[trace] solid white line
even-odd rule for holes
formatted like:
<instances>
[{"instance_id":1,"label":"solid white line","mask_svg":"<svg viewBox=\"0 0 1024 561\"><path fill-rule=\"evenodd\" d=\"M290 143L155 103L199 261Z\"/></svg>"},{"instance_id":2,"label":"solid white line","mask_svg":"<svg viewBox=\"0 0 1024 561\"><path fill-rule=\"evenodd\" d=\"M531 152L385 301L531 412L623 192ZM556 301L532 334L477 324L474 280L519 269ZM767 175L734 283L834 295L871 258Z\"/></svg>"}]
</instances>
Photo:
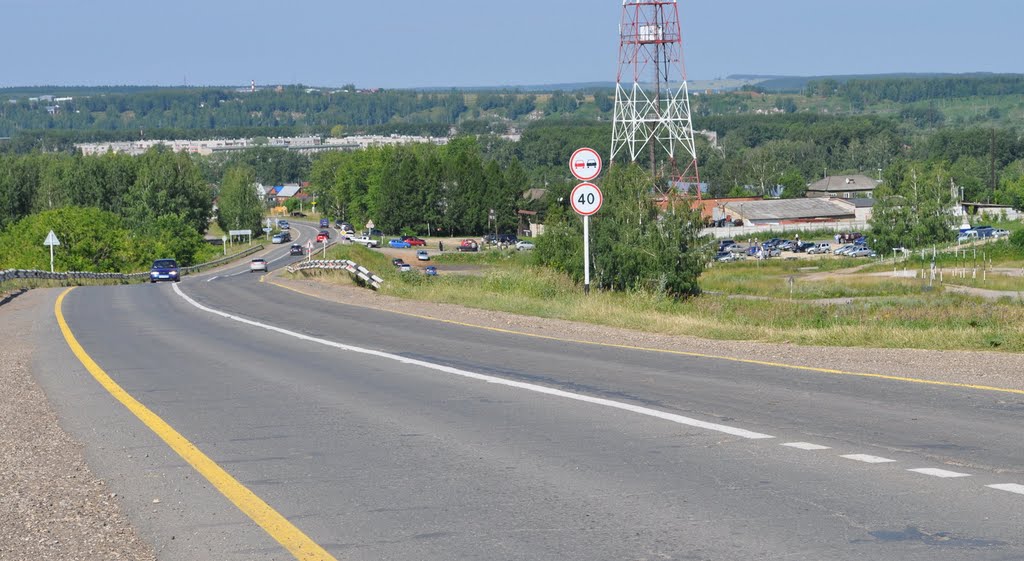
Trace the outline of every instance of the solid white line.
<instances>
[{"instance_id":1,"label":"solid white line","mask_svg":"<svg viewBox=\"0 0 1024 561\"><path fill-rule=\"evenodd\" d=\"M631 412L672 422L682 425L718 432L749 439L770 439L774 436L730 426L700 420L617 401L589 396L548 387L486 375L379 351L344 344L306 335L244 318L204 306L189 297L175 285L174 289L185 300L198 309L235 321L308 341L343 350L392 360L405 364L417 366L485 382L593 404Z\"/></svg>"},{"instance_id":2,"label":"solid white line","mask_svg":"<svg viewBox=\"0 0 1024 561\"><path fill-rule=\"evenodd\" d=\"M803 450L813 451L816 450L823 450L830 449L830 447L806 442L791 442L789 443L783 443L782 446L785 446Z\"/></svg>"},{"instance_id":3,"label":"solid white line","mask_svg":"<svg viewBox=\"0 0 1024 561\"><path fill-rule=\"evenodd\" d=\"M845 455L839 456L844 458L862 462L875 464L880 463L894 462L897 460L890 459L864 454L851 454L849 455Z\"/></svg>"},{"instance_id":4,"label":"solid white line","mask_svg":"<svg viewBox=\"0 0 1024 561\"><path fill-rule=\"evenodd\" d=\"M210 282L220 277L218 276L220 275L216 275L206 280L206 282Z\"/></svg>"},{"instance_id":5,"label":"solid white line","mask_svg":"<svg viewBox=\"0 0 1024 561\"><path fill-rule=\"evenodd\" d=\"M995 484L991 485L987 485L987 487L999 490L1006 491L1013 493L1020 494L1024 495L1024 485L1016 484Z\"/></svg>"},{"instance_id":6,"label":"solid white line","mask_svg":"<svg viewBox=\"0 0 1024 561\"><path fill-rule=\"evenodd\" d=\"M936 468L916 468L914 469L908 469L907 471L919 473L926 475L943 478L951 478L970 477L970 474L950 471Z\"/></svg>"}]
</instances>

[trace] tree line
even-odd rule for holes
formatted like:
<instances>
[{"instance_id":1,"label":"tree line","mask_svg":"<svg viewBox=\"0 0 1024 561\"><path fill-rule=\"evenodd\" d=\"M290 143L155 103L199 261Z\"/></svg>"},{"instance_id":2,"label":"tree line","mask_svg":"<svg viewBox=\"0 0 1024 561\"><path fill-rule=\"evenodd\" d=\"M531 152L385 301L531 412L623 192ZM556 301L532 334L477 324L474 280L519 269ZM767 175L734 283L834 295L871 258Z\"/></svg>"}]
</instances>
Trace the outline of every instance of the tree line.
<instances>
[{"instance_id":1,"label":"tree line","mask_svg":"<svg viewBox=\"0 0 1024 561\"><path fill-rule=\"evenodd\" d=\"M805 94L809 96L841 97L861 107L885 101L900 103L911 103L924 100L959 98L978 96L1003 96L1024 94L1024 74L965 74L952 76L854 79L843 82L831 79L809 81L805 89Z\"/></svg>"},{"instance_id":2,"label":"tree line","mask_svg":"<svg viewBox=\"0 0 1024 561\"><path fill-rule=\"evenodd\" d=\"M6 268L20 263L18 255L31 256L33 248L41 247L42 239L21 241L26 232L34 232L32 225L52 219L62 226L75 231L92 231L107 240L107 233L122 241L134 239L135 256L124 256L113 262L106 260L119 252L96 250L92 265L75 262L84 270L99 270L106 266L137 265L159 253L176 257L185 264L191 264L204 255L203 233L207 230L214 195L193 158L183 153L176 154L163 147L157 147L138 157L116 154L91 157L60 154L0 155L0 232L19 243L0 243L0 261ZM90 245L83 243L78 248L84 251Z\"/></svg>"},{"instance_id":3,"label":"tree line","mask_svg":"<svg viewBox=\"0 0 1024 561\"><path fill-rule=\"evenodd\" d=\"M460 136L444 146L425 144L375 148L354 152L339 152L323 154L314 161L311 172L311 188L316 195L319 209L330 216L350 222L358 227L372 220L376 227L390 233L429 235L477 235L487 231L514 232L518 223L517 209L522 208L522 195L528 186L527 176L518 160L512 160L503 168L495 159L485 160L476 139Z\"/></svg>"}]
</instances>

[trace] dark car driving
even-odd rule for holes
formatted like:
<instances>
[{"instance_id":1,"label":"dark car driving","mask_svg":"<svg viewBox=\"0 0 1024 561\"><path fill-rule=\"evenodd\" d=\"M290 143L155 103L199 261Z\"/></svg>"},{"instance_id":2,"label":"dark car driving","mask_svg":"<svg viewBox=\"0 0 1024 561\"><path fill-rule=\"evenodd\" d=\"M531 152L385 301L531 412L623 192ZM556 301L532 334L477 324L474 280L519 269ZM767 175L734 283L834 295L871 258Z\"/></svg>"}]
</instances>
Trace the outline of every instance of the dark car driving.
<instances>
[{"instance_id":1,"label":"dark car driving","mask_svg":"<svg viewBox=\"0 0 1024 561\"><path fill-rule=\"evenodd\" d=\"M150 273L150 282L155 283L159 281L167 281L180 282L180 272L177 262L173 259L156 259L152 265Z\"/></svg>"}]
</instances>

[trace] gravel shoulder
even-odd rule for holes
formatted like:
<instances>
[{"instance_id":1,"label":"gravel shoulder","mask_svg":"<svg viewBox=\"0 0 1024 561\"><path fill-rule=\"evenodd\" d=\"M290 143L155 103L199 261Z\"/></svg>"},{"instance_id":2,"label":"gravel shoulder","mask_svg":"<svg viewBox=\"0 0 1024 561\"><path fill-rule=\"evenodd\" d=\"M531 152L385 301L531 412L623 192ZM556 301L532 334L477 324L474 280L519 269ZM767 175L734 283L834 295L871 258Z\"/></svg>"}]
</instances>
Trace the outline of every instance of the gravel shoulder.
<instances>
[{"instance_id":1,"label":"gravel shoulder","mask_svg":"<svg viewBox=\"0 0 1024 561\"><path fill-rule=\"evenodd\" d=\"M121 511L118 497L107 488L104 481L94 476L85 461L82 449L61 427L56 414L32 374L33 357L32 334L41 307L50 306L52 289L37 289L21 294L0 307L0 378L0 446L3 450L0 460L0 561L151 560L156 558L152 548L140 539Z\"/></svg>"}]
</instances>

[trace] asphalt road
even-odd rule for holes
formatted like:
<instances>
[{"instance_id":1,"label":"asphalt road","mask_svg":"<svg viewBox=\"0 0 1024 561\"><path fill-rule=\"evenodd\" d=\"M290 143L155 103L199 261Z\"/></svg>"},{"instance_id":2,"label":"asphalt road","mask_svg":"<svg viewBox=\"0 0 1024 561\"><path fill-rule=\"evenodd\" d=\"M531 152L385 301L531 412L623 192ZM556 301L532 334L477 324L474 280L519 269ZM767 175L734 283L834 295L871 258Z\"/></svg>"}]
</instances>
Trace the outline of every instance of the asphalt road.
<instances>
[{"instance_id":1,"label":"asphalt road","mask_svg":"<svg viewBox=\"0 0 1024 561\"><path fill-rule=\"evenodd\" d=\"M319 301L260 281L242 265L217 273L186 279L177 287L197 304L263 324L253 326L197 308L169 284L76 288L63 301L64 316L81 345L114 380L337 559L722 560L773 559L1024 560L1024 495L987 485L1024 485L1024 396L854 377L525 337ZM291 559L292 555L223 497L94 381L68 349L55 325L39 330L48 351L40 354L36 370L70 431L84 443L90 464L122 496L131 519L165 559ZM40 322L54 323L52 310L41 310ZM278 246L268 260L288 250Z\"/></svg>"}]
</instances>

